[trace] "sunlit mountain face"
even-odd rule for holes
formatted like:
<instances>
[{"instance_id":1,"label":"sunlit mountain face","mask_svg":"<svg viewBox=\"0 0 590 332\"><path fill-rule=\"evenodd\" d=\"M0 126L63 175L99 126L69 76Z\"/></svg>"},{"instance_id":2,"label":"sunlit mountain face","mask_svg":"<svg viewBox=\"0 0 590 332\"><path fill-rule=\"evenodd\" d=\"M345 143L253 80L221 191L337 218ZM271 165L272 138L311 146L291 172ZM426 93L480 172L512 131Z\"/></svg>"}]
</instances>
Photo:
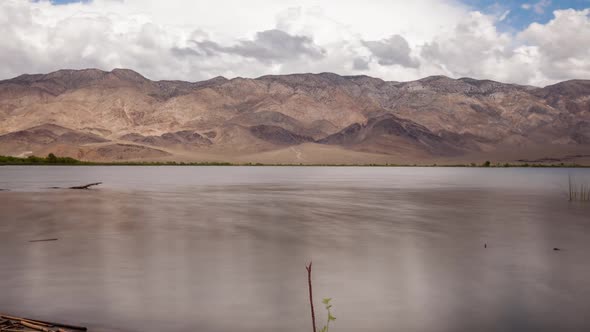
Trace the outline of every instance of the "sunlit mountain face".
<instances>
[{"instance_id":1,"label":"sunlit mountain face","mask_svg":"<svg viewBox=\"0 0 590 332\"><path fill-rule=\"evenodd\" d=\"M48 74L24 75L0 82L0 154L19 156L54 154L93 161L141 160L148 161L213 161L284 163L402 163L467 163L485 160L507 163L534 161L542 163L586 163L590 157L590 81L570 80L543 88L467 78L455 79L444 76L432 76L409 82L388 81L368 76L343 76L331 73L312 74L268 75L254 79L221 77L199 82L173 81L153 81L132 70L118 69L108 72L95 69L82 70L62 70Z\"/></svg>"}]
</instances>

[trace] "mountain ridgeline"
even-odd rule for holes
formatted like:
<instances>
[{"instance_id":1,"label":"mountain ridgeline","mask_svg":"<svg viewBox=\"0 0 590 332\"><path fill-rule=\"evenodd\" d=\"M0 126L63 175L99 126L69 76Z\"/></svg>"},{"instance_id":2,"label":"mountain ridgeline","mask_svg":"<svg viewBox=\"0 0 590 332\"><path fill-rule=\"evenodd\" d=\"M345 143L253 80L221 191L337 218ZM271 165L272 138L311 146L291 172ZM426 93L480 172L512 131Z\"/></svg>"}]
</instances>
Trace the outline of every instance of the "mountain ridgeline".
<instances>
[{"instance_id":1,"label":"mountain ridgeline","mask_svg":"<svg viewBox=\"0 0 590 332\"><path fill-rule=\"evenodd\" d=\"M572 80L541 88L467 78L453 79L440 75L409 82L392 82L366 76L340 76L332 73L265 76L254 79L238 78L230 80L220 77L200 82L152 81L131 70L117 69L109 72L93 69L81 70L62 70L48 74L24 75L0 82L0 155L24 156L53 154L89 161L215 161L233 162L355 164L376 163L429 163L478 162L489 159L500 162L534 161L590 163L590 80Z\"/></svg>"}]
</instances>

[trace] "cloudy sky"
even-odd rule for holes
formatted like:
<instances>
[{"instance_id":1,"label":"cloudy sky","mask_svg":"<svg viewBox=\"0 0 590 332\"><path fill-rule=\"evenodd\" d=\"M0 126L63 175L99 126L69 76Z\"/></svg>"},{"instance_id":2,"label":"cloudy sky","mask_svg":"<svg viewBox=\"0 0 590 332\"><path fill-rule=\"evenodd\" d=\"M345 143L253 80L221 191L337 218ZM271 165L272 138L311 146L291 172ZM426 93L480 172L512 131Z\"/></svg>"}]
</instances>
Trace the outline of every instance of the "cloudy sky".
<instances>
[{"instance_id":1,"label":"cloudy sky","mask_svg":"<svg viewBox=\"0 0 590 332\"><path fill-rule=\"evenodd\" d=\"M456 78L465 76L541 86L573 78L590 79L590 0L535 0L531 1L455 0L116 0L72 1L68 0L0 0L0 80L26 73L43 73L65 68L133 69L152 79L178 79L196 81L221 75L230 78L302 72L332 72L349 75L370 75L388 80L403 81L441 74Z\"/></svg>"}]
</instances>

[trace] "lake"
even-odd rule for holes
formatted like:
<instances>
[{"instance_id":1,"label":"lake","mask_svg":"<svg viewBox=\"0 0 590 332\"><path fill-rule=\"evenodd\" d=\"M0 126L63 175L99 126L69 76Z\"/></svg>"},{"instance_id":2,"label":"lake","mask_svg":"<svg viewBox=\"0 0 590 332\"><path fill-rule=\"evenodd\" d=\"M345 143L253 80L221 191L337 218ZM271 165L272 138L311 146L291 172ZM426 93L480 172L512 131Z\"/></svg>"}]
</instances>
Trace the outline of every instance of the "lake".
<instances>
[{"instance_id":1,"label":"lake","mask_svg":"<svg viewBox=\"0 0 590 332\"><path fill-rule=\"evenodd\" d=\"M327 317L320 300L330 296L336 318L329 331L437 331L590 331L590 203L567 201L567 177L590 180L590 169L500 168L292 167L38 167L0 166L0 188L11 190L0 193L0 312L28 317L86 325L97 331L288 331L311 331L305 264L313 260L313 285L319 326ZM60 190L47 187L79 185L99 181L104 183L90 190ZM51 237L59 240L48 242L28 242Z\"/></svg>"}]
</instances>

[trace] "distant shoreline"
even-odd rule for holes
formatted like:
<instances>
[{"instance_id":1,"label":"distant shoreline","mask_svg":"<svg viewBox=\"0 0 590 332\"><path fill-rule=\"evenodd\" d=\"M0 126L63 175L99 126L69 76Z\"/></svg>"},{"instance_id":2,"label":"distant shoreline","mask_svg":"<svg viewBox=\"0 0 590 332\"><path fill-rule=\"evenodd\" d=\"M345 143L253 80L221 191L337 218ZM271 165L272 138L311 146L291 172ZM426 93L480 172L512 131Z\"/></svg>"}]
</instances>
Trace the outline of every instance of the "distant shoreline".
<instances>
[{"instance_id":1,"label":"distant shoreline","mask_svg":"<svg viewBox=\"0 0 590 332\"><path fill-rule=\"evenodd\" d=\"M47 157L39 157L33 156L25 158L6 156L0 156L0 166L223 166L246 167L262 167L266 166L283 167L445 167L450 168L454 167L477 168L590 168L590 165L582 165L573 163L545 164L528 162L512 163L495 163L488 161L481 164L472 163L464 164L392 164L388 163L382 164L377 163L357 164L332 164L276 163L241 163L219 162L178 162L174 161L166 162L141 162L137 161L109 162L97 162L83 161L68 157L57 157L52 154Z\"/></svg>"}]
</instances>

